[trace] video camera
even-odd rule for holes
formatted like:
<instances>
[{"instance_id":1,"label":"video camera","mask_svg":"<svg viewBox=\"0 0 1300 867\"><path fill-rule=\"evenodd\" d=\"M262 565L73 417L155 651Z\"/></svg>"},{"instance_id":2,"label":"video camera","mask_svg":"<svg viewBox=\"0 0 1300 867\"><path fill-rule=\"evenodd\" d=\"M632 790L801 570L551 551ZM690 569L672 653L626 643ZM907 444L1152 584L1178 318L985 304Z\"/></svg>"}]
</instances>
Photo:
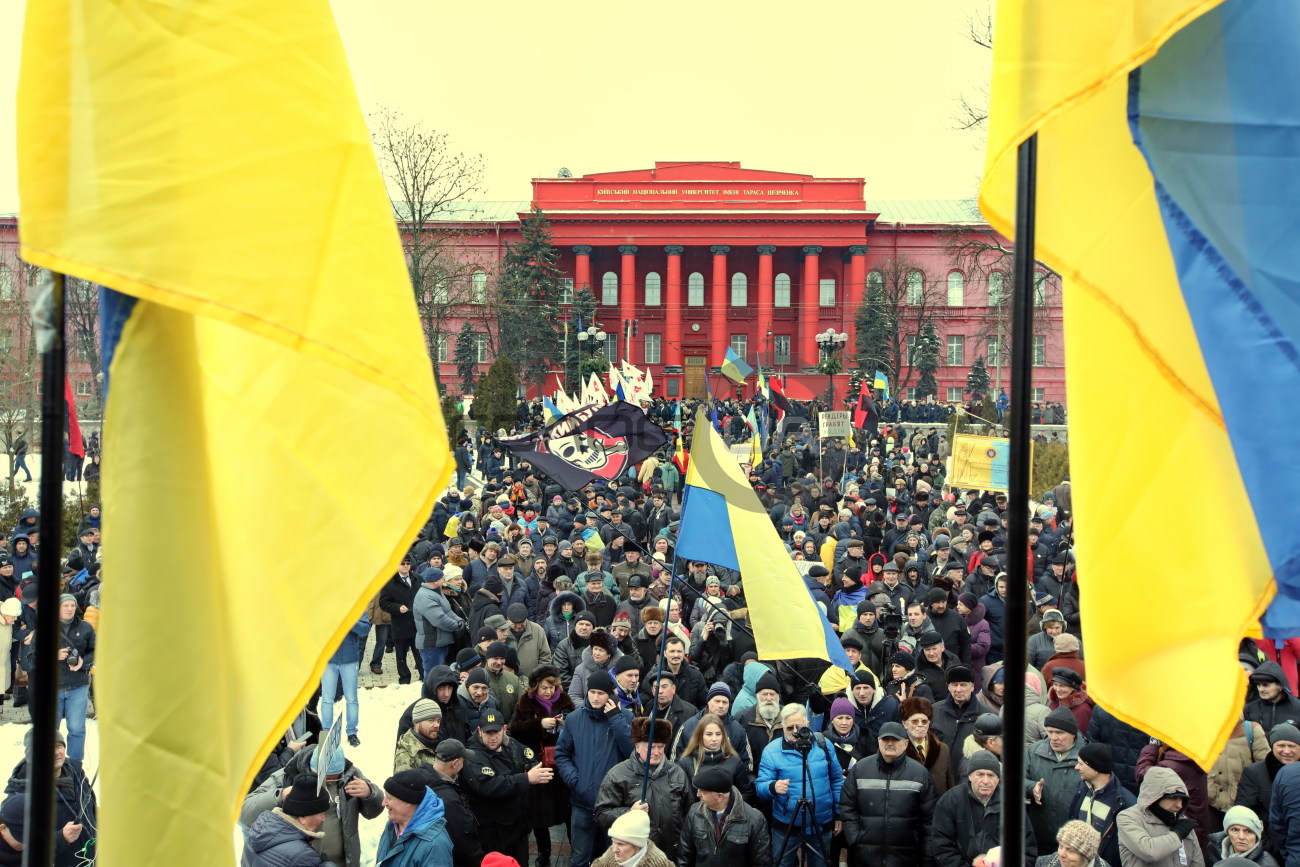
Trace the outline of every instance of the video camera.
<instances>
[{"instance_id":1,"label":"video camera","mask_svg":"<svg viewBox=\"0 0 1300 867\"><path fill-rule=\"evenodd\" d=\"M805 725L798 728L794 734L794 745L799 752L806 755L811 752L814 742L814 737L810 728Z\"/></svg>"},{"instance_id":2,"label":"video camera","mask_svg":"<svg viewBox=\"0 0 1300 867\"><path fill-rule=\"evenodd\" d=\"M902 633L903 615L897 612L891 604L880 606L879 622L887 638L895 642Z\"/></svg>"}]
</instances>

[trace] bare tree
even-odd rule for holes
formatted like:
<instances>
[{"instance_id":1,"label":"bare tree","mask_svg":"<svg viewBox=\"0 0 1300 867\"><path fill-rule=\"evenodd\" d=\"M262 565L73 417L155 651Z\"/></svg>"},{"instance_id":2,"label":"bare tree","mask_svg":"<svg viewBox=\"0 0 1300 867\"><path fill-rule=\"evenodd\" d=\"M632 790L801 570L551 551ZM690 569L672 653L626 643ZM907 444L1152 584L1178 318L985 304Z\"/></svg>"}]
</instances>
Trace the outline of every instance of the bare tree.
<instances>
[{"instance_id":1,"label":"bare tree","mask_svg":"<svg viewBox=\"0 0 1300 867\"><path fill-rule=\"evenodd\" d=\"M856 329L858 333L855 361L866 374L874 373L874 367L883 364L894 378L896 394L903 395L912 378L916 363L912 350L926 326L936 326L936 312L947 305L946 287L939 280L930 278L920 265L904 257L890 256L877 262L868 276L867 291L856 315Z\"/></svg>"},{"instance_id":2,"label":"bare tree","mask_svg":"<svg viewBox=\"0 0 1300 867\"><path fill-rule=\"evenodd\" d=\"M377 156L388 185L395 216L401 230L411 282L431 357L436 359L439 345L450 340L452 320L471 319L488 322L489 287L495 280L495 265L475 262L466 252L465 238L472 230L462 226L479 214L469 197L483 191L484 156L469 154L455 150L448 135L407 120L397 111L387 107L371 116L371 132Z\"/></svg>"},{"instance_id":3,"label":"bare tree","mask_svg":"<svg viewBox=\"0 0 1300 867\"><path fill-rule=\"evenodd\" d=\"M987 79L981 78L971 91L959 94L954 121L956 128L961 130L982 132L987 122L990 96ZM965 22L966 28L965 38L975 45L991 51L993 46L994 22L992 8L987 3L982 11L969 11Z\"/></svg>"},{"instance_id":4,"label":"bare tree","mask_svg":"<svg viewBox=\"0 0 1300 867\"><path fill-rule=\"evenodd\" d=\"M67 343L74 357L89 364L94 399L92 408L98 413L102 413L103 397L102 391L103 383L98 328L100 293L96 285L80 278L68 277L65 284L65 312Z\"/></svg>"}]
</instances>

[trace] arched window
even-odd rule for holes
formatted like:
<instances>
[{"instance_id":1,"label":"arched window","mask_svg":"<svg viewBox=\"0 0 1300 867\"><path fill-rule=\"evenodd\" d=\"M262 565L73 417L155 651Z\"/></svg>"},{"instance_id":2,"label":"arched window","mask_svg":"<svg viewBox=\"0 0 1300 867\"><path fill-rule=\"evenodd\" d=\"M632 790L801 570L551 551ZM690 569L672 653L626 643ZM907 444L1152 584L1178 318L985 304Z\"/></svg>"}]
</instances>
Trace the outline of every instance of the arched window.
<instances>
[{"instance_id":1,"label":"arched window","mask_svg":"<svg viewBox=\"0 0 1300 867\"><path fill-rule=\"evenodd\" d=\"M873 271L868 274L867 281L867 288L869 292L883 292L884 286L883 276L877 271Z\"/></svg>"},{"instance_id":2,"label":"arched window","mask_svg":"<svg viewBox=\"0 0 1300 867\"><path fill-rule=\"evenodd\" d=\"M964 275L958 271L954 271L949 273L947 280L947 304L951 307L959 307L964 305Z\"/></svg>"},{"instance_id":3,"label":"arched window","mask_svg":"<svg viewBox=\"0 0 1300 867\"><path fill-rule=\"evenodd\" d=\"M704 306L704 290L705 286L703 274L699 272L692 272L688 278L688 306L695 307L700 307Z\"/></svg>"},{"instance_id":4,"label":"arched window","mask_svg":"<svg viewBox=\"0 0 1300 867\"><path fill-rule=\"evenodd\" d=\"M645 276L644 284L645 292L645 306L661 306L661 282L660 275L656 272L648 272Z\"/></svg>"},{"instance_id":5,"label":"arched window","mask_svg":"<svg viewBox=\"0 0 1300 867\"><path fill-rule=\"evenodd\" d=\"M907 280L907 304L913 306L921 306L923 303L924 291L924 279L923 274L919 271L913 271L909 273Z\"/></svg>"},{"instance_id":6,"label":"arched window","mask_svg":"<svg viewBox=\"0 0 1300 867\"><path fill-rule=\"evenodd\" d=\"M619 302L619 288L618 277L616 273L612 271L606 271L602 278L602 293L601 304L607 306L617 306Z\"/></svg>"},{"instance_id":7,"label":"arched window","mask_svg":"<svg viewBox=\"0 0 1300 867\"><path fill-rule=\"evenodd\" d=\"M472 275L471 280L471 302L478 304L486 303L487 299L487 276L485 272L481 270L475 270Z\"/></svg>"},{"instance_id":8,"label":"arched window","mask_svg":"<svg viewBox=\"0 0 1300 867\"><path fill-rule=\"evenodd\" d=\"M778 308L789 308L791 304L791 279L789 275L785 273L776 274L774 285L774 306Z\"/></svg>"},{"instance_id":9,"label":"arched window","mask_svg":"<svg viewBox=\"0 0 1300 867\"><path fill-rule=\"evenodd\" d=\"M744 273L736 272L731 279L731 307L748 307L747 288L747 278Z\"/></svg>"},{"instance_id":10,"label":"arched window","mask_svg":"<svg viewBox=\"0 0 1300 867\"><path fill-rule=\"evenodd\" d=\"M988 281L988 305L991 307L1001 306L1004 302L1006 296L1005 281L1005 276L1002 272L994 271L989 274Z\"/></svg>"}]
</instances>

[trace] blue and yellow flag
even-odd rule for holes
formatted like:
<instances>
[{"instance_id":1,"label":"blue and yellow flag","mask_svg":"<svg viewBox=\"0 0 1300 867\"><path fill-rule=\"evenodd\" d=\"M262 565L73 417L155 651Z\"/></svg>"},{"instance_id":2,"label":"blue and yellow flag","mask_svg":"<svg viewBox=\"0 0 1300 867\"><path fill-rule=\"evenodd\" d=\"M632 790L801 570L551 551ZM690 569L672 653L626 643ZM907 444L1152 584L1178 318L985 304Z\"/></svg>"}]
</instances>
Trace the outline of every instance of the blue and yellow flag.
<instances>
[{"instance_id":1,"label":"blue and yellow flag","mask_svg":"<svg viewBox=\"0 0 1300 867\"><path fill-rule=\"evenodd\" d=\"M724 359L720 366L721 372L730 379L738 384L743 384L754 371L751 366L728 345L725 352Z\"/></svg>"},{"instance_id":2,"label":"blue and yellow flag","mask_svg":"<svg viewBox=\"0 0 1300 867\"><path fill-rule=\"evenodd\" d=\"M872 387L880 391L882 399L889 399L888 377L882 372L877 370L874 374Z\"/></svg>"},{"instance_id":3,"label":"blue and yellow flag","mask_svg":"<svg viewBox=\"0 0 1300 867\"><path fill-rule=\"evenodd\" d=\"M109 286L101 306L108 388L103 483L106 549L105 609L96 670L102 785L98 864L232 865L234 819L255 772L314 691L324 666L415 537L450 474L447 439L396 226L327 0L88 3L48 0L27 8L18 105L22 256L29 262Z\"/></svg>"},{"instance_id":4,"label":"blue and yellow flag","mask_svg":"<svg viewBox=\"0 0 1300 867\"><path fill-rule=\"evenodd\" d=\"M1300 477L1295 461L1278 460L1270 432L1295 425L1294 401L1279 399L1300 388L1300 318L1295 307L1300 251L1288 226L1300 184L1300 11L1292 4L1227 0L1107 0L1086 4L1049 4L1004 0L999 5L983 212L998 231L1013 233L1016 147L1034 132L1039 137L1037 254L1063 275L1073 494L1090 694L1105 707L1210 767L1239 717L1245 677L1235 654L1241 637L1260 628L1273 637L1300 635L1300 539L1291 528L1289 501ZM1150 573L1134 584L1132 566L1151 553L1145 517L1195 502L1212 502L1226 520L1215 543L1221 556L1212 593L1191 592L1178 570ZM1198 672L1195 694L1150 689L1172 670Z\"/></svg>"},{"instance_id":5,"label":"blue and yellow flag","mask_svg":"<svg viewBox=\"0 0 1300 867\"><path fill-rule=\"evenodd\" d=\"M743 475L736 459L708 422L704 409L698 410L684 492L676 554L683 559L712 563L740 572L759 657L763 659L819 658L852 670L848 659L825 617L820 612L763 506Z\"/></svg>"}]
</instances>

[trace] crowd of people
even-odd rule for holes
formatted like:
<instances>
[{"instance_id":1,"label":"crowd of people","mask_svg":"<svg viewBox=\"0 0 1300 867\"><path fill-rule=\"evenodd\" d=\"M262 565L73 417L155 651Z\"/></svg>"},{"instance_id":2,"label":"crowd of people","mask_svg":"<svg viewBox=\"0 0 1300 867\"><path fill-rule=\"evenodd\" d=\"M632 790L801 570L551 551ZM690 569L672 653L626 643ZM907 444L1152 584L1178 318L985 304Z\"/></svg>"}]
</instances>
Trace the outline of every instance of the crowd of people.
<instances>
[{"instance_id":1,"label":"crowd of people","mask_svg":"<svg viewBox=\"0 0 1300 867\"><path fill-rule=\"evenodd\" d=\"M674 556L681 515L682 474L664 450L608 483L570 490L491 443L460 442L470 469L439 501L418 539L328 662L319 694L265 761L241 810L246 867L481 865L550 864L553 826L565 825L574 867L833 864L958 866L995 863L1003 808L1025 811L1025 865L1052 867L1225 864L1300 866L1300 701L1294 692L1296 643L1242 641L1240 661L1251 673L1239 723L1221 756L1207 769L1092 703L1088 685L1068 480L1023 506L1029 511L1031 617L1023 626L1007 622L1006 532L1012 506L1004 493L951 489L945 479L946 440L936 429L887 423L874 436L821 442L807 426L777 440L748 477L791 559L792 592L812 594L846 653L849 669L814 659L760 660L746 602L744 574ZM90 510L64 566L61 716L67 727L59 756L60 866L93 860L95 799L81 766L98 609L99 509ZM366 731L366 738L392 738L393 767L361 769L339 749L322 754L340 698L347 741L359 745L358 671L382 671L385 652L393 653L399 682L422 685L393 732ZM31 511L3 542L0 610L21 669L29 667L37 516ZM0 810L0 864L19 863L26 764L16 767ZM1026 779L1003 780L1003 709L1010 700L1025 705ZM1006 642L1025 640L1030 664L1022 674L1004 670ZM377 849L365 851L360 821L384 818Z\"/></svg>"}]
</instances>

